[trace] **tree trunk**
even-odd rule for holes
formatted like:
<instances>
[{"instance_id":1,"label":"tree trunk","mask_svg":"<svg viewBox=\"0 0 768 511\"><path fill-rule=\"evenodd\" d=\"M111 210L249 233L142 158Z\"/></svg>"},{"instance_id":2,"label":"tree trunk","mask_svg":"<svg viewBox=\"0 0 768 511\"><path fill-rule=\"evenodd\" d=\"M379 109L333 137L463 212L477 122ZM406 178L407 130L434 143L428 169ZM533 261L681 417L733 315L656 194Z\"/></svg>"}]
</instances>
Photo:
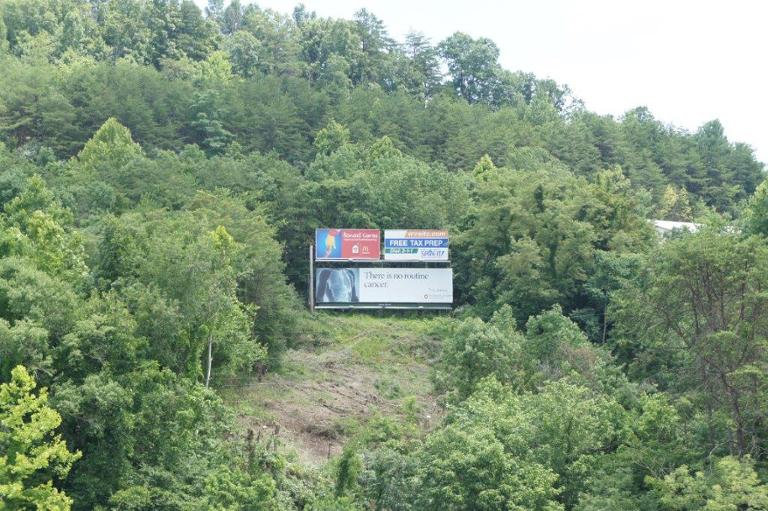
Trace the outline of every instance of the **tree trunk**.
<instances>
[{"instance_id":1,"label":"tree trunk","mask_svg":"<svg viewBox=\"0 0 768 511\"><path fill-rule=\"evenodd\" d=\"M213 338L209 337L208 346L207 370L206 372L205 387L208 388L210 380L212 363L212 339Z\"/></svg>"}]
</instances>

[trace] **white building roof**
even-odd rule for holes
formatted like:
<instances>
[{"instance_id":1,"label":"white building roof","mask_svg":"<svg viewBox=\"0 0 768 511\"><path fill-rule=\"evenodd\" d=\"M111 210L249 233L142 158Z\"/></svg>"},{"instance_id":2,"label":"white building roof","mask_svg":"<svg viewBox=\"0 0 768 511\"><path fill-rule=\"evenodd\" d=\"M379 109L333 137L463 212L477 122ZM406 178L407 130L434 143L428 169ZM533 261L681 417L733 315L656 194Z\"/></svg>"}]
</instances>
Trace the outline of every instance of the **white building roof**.
<instances>
[{"instance_id":1,"label":"white building roof","mask_svg":"<svg viewBox=\"0 0 768 511\"><path fill-rule=\"evenodd\" d=\"M652 221L657 232L662 235L670 233L677 230L682 231L696 232L701 226L701 224L690 222L686 222L662 220L652 220Z\"/></svg>"}]
</instances>

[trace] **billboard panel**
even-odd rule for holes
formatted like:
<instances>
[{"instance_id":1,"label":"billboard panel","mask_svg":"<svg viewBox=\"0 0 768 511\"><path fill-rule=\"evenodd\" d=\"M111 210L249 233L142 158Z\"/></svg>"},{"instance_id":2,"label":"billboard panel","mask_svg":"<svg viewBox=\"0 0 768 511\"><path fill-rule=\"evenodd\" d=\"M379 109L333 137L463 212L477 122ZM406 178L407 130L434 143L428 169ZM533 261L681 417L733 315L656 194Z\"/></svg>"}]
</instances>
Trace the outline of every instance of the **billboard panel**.
<instances>
[{"instance_id":1,"label":"billboard panel","mask_svg":"<svg viewBox=\"0 0 768 511\"><path fill-rule=\"evenodd\" d=\"M448 268L317 268L315 275L315 302L318 307L325 305L348 306L356 304L382 305L391 304L453 304L452 269Z\"/></svg>"},{"instance_id":2,"label":"billboard panel","mask_svg":"<svg viewBox=\"0 0 768 511\"><path fill-rule=\"evenodd\" d=\"M412 230L385 230L384 239L384 259L390 261L449 261L449 245L448 232L444 230Z\"/></svg>"},{"instance_id":3,"label":"billboard panel","mask_svg":"<svg viewBox=\"0 0 768 511\"><path fill-rule=\"evenodd\" d=\"M315 259L320 261L325 260L380 260L380 231L376 229L342 229L320 228L316 230L315 240L316 254Z\"/></svg>"}]
</instances>

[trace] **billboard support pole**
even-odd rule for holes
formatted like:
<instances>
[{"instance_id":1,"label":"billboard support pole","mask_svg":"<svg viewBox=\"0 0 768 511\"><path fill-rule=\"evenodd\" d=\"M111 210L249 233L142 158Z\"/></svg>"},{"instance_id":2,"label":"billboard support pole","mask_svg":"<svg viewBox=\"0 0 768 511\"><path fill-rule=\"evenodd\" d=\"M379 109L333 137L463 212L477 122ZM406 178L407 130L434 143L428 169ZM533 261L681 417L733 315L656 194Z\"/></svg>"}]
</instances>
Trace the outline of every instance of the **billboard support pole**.
<instances>
[{"instance_id":1,"label":"billboard support pole","mask_svg":"<svg viewBox=\"0 0 768 511\"><path fill-rule=\"evenodd\" d=\"M314 285L314 245L310 243L309 248L309 295L308 297L310 312L314 314L315 308Z\"/></svg>"}]
</instances>

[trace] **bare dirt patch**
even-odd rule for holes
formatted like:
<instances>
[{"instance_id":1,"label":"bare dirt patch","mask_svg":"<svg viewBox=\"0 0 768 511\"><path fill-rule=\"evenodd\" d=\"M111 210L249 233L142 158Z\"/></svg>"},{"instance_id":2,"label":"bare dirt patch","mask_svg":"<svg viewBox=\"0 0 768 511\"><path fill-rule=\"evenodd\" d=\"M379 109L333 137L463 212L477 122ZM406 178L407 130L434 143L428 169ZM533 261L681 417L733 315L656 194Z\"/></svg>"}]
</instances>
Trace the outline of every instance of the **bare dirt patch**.
<instances>
[{"instance_id":1,"label":"bare dirt patch","mask_svg":"<svg viewBox=\"0 0 768 511\"><path fill-rule=\"evenodd\" d=\"M346 440L366 421L377 414L392 418L403 417L403 401L410 397L416 401L419 420L426 429L437 421L440 411L431 392L428 362L401 352L403 339L380 337L374 355L370 355L371 336L361 334L347 338L341 343L331 343L288 351L283 360L283 370L278 374L269 374L261 381L253 380L230 386L229 392L225 392L226 399L238 410L238 420L245 429L253 430L257 438L286 452L295 452L301 462L317 466L323 464L331 457L340 453Z\"/></svg>"}]
</instances>

